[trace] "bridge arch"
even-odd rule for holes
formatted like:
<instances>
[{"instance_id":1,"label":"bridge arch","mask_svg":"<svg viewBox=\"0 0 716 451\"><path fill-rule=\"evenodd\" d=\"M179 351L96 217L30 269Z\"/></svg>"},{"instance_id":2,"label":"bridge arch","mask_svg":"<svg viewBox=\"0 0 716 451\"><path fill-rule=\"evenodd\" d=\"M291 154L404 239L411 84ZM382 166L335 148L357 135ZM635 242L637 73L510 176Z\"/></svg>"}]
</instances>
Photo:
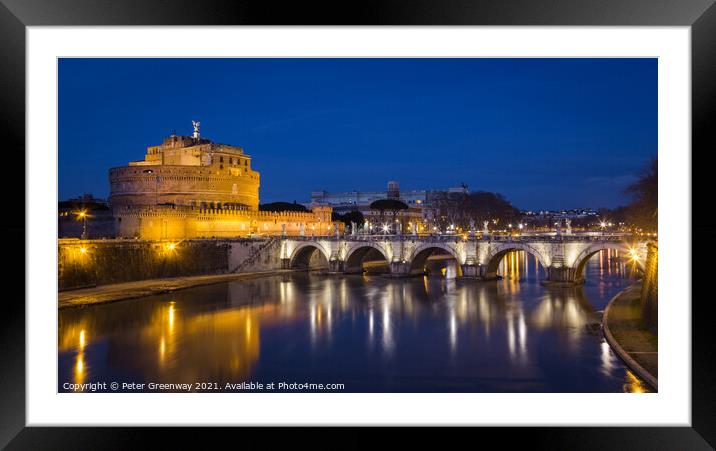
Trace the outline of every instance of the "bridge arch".
<instances>
[{"instance_id":1,"label":"bridge arch","mask_svg":"<svg viewBox=\"0 0 716 451\"><path fill-rule=\"evenodd\" d=\"M616 250L624 252L624 256L628 256L634 247L625 242L606 242L599 242L591 245L582 250L577 256L574 261L575 274L575 278L578 282L584 280L584 273L587 263L594 255L603 250ZM643 270L644 266L643 258L635 260L638 266Z\"/></svg>"},{"instance_id":2,"label":"bridge arch","mask_svg":"<svg viewBox=\"0 0 716 451\"><path fill-rule=\"evenodd\" d=\"M409 265L409 274L418 274L424 272L429 257L435 255L448 255L455 259L456 272L458 276L462 275L461 265L462 261L461 257L457 250L450 246L444 243L425 243L416 247L411 253L407 262Z\"/></svg>"},{"instance_id":3,"label":"bridge arch","mask_svg":"<svg viewBox=\"0 0 716 451\"><path fill-rule=\"evenodd\" d=\"M296 269L306 269L310 268L310 262L317 251L325 262L321 261L321 266L328 266L330 255L322 245L316 242L309 242L307 243L303 243L297 246L293 251L290 257L290 267Z\"/></svg>"},{"instance_id":4,"label":"bridge arch","mask_svg":"<svg viewBox=\"0 0 716 451\"><path fill-rule=\"evenodd\" d=\"M528 244L522 243L507 243L503 245L498 245L491 249L487 259L486 270L486 278L492 278L496 277L500 262L506 254L516 251L522 251L536 258L541 266L546 270L550 265L550 259L545 256L544 253Z\"/></svg>"},{"instance_id":5,"label":"bridge arch","mask_svg":"<svg viewBox=\"0 0 716 451\"><path fill-rule=\"evenodd\" d=\"M385 249L377 243L369 242L364 242L356 245L349 249L346 254L344 266L344 271L347 273L363 273L363 263L368 258L384 259L386 263L390 263L390 259Z\"/></svg>"}]
</instances>

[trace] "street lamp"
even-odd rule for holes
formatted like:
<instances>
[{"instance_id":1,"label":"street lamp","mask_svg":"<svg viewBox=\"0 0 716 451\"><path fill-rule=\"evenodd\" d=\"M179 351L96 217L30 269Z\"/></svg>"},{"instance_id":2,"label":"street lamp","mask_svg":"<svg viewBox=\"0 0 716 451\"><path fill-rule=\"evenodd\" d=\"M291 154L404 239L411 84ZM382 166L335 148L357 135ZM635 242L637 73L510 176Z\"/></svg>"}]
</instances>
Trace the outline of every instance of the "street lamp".
<instances>
[{"instance_id":1,"label":"street lamp","mask_svg":"<svg viewBox=\"0 0 716 451\"><path fill-rule=\"evenodd\" d=\"M86 228L87 212L84 210L77 212L78 220L82 220L83 224L81 239L85 240L86 238L87 240L87 226Z\"/></svg>"}]
</instances>

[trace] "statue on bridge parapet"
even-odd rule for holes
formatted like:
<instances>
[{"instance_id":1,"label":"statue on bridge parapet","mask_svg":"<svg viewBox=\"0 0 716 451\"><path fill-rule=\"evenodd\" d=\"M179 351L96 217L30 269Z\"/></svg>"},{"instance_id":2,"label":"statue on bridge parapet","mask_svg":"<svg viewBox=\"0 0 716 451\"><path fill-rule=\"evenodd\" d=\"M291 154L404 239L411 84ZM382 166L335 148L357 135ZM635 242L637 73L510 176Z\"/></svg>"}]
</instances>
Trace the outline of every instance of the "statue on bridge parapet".
<instances>
[{"instance_id":1,"label":"statue on bridge parapet","mask_svg":"<svg viewBox=\"0 0 716 451\"><path fill-rule=\"evenodd\" d=\"M299 236L305 236L305 224L303 223L302 222L299 226Z\"/></svg>"},{"instance_id":2,"label":"statue on bridge parapet","mask_svg":"<svg viewBox=\"0 0 716 451\"><path fill-rule=\"evenodd\" d=\"M561 226L561 220L560 218L556 224L555 222L556 226L556 234L558 237L562 235Z\"/></svg>"},{"instance_id":3,"label":"statue on bridge parapet","mask_svg":"<svg viewBox=\"0 0 716 451\"><path fill-rule=\"evenodd\" d=\"M572 234L571 225L571 220L572 219L569 218L565 219L566 229L566 233L567 235L571 235Z\"/></svg>"},{"instance_id":4,"label":"statue on bridge parapet","mask_svg":"<svg viewBox=\"0 0 716 451\"><path fill-rule=\"evenodd\" d=\"M471 238L475 236L475 222L473 218L470 218L469 225L469 235Z\"/></svg>"},{"instance_id":5,"label":"statue on bridge parapet","mask_svg":"<svg viewBox=\"0 0 716 451\"><path fill-rule=\"evenodd\" d=\"M490 221L486 220L484 221L483 222L483 237L487 237L489 236L489 232L488 227L489 222Z\"/></svg>"},{"instance_id":6,"label":"statue on bridge parapet","mask_svg":"<svg viewBox=\"0 0 716 451\"><path fill-rule=\"evenodd\" d=\"M351 236L355 236L357 231L357 229L356 231L357 226L356 222L351 221Z\"/></svg>"}]
</instances>

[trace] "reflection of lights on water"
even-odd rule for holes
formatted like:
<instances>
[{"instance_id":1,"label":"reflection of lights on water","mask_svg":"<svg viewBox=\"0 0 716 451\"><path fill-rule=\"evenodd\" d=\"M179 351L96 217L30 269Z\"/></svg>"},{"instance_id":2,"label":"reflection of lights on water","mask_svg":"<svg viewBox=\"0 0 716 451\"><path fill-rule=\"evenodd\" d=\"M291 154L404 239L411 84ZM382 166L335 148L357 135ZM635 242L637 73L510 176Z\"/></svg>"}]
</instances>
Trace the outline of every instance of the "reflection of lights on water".
<instances>
[{"instance_id":1,"label":"reflection of lights on water","mask_svg":"<svg viewBox=\"0 0 716 451\"><path fill-rule=\"evenodd\" d=\"M79 336L79 347L81 351L84 348L86 343L85 338L85 331L84 329L80 331Z\"/></svg>"},{"instance_id":2,"label":"reflection of lights on water","mask_svg":"<svg viewBox=\"0 0 716 451\"><path fill-rule=\"evenodd\" d=\"M319 339L326 339L332 328L344 333L346 325L365 348L382 354L382 348L400 357L406 335L420 329L426 318L439 326L442 350L456 353L458 337L463 353L491 343L504 351L506 343L509 348L508 365L517 366L540 350L538 338L558 332L560 339L552 353L563 351L566 359L572 351L567 345L581 338L594 357L588 362L599 376L604 371L613 373L607 379L628 391L644 391L639 383L627 385L620 361L610 351L608 344L586 337L583 327L564 334L565 326L581 325L588 310L581 293L548 295L549 291L537 287L533 268L529 268L532 286L521 287L527 297L515 296L513 281L505 286L500 284L467 286L466 280L449 283L432 279L382 282L352 283L349 277L333 283L333 289L291 296L291 291L299 290L302 285L284 282L270 291L262 288L267 300L261 306L240 306L256 317L226 320L227 328L223 335L215 333L216 320L222 313L203 310L199 313L182 297L174 306L165 301L151 307L151 328L141 339L149 358L140 363L166 377L185 371L183 366L191 357L206 366L193 371L204 373L215 371L218 360L232 374L238 374L236 368L249 369L257 357L259 329L265 328L265 320L291 321L298 320L303 324L299 329L305 338L307 321L311 320L311 333ZM95 324L71 317L74 323L70 329L65 321L60 333L62 346L70 352L107 341L108 333ZM62 369L72 378L87 380L100 372L103 361L95 361L94 353L83 356L70 355ZM503 259L509 274L524 274L528 266L536 262L531 254L520 252ZM197 350L196 338L208 344L216 343L210 352ZM595 275L600 262L592 261L587 275ZM370 333L370 349L366 346L365 331ZM357 319L353 330L348 313ZM454 295L446 296L441 286ZM534 341L528 350L527 339ZM332 349L322 345L321 352ZM503 320L510 309L509 321ZM493 321L497 329L489 331ZM531 320L527 331L527 314ZM200 316L202 326L196 325ZM503 328L508 336L503 338Z\"/></svg>"},{"instance_id":3,"label":"reflection of lights on water","mask_svg":"<svg viewBox=\"0 0 716 451\"><path fill-rule=\"evenodd\" d=\"M602 369L604 374L609 375L614 368L613 355L610 347L606 340L603 340L600 346L601 350L601 355Z\"/></svg>"},{"instance_id":4,"label":"reflection of lights on water","mask_svg":"<svg viewBox=\"0 0 716 451\"><path fill-rule=\"evenodd\" d=\"M79 336L78 340L79 344L78 349L78 353L76 358L75 373L75 383L80 384L84 382L85 374L84 349L86 345L86 333L84 329L79 332Z\"/></svg>"},{"instance_id":5,"label":"reflection of lights on water","mask_svg":"<svg viewBox=\"0 0 716 451\"><path fill-rule=\"evenodd\" d=\"M450 341L451 351L455 352L457 343L457 320L455 316L454 308L451 312L449 324L450 332Z\"/></svg>"},{"instance_id":6,"label":"reflection of lights on water","mask_svg":"<svg viewBox=\"0 0 716 451\"><path fill-rule=\"evenodd\" d=\"M507 313L507 330L508 348L511 359L512 358L516 357L515 348L515 333L513 319L513 315L511 311Z\"/></svg>"},{"instance_id":7,"label":"reflection of lights on water","mask_svg":"<svg viewBox=\"0 0 716 451\"><path fill-rule=\"evenodd\" d=\"M518 332L518 336L520 348L520 351L523 356L526 356L526 324L523 312L521 310L519 315Z\"/></svg>"},{"instance_id":8,"label":"reflection of lights on water","mask_svg":"<svg viewBox=\"0 0 716 451\"><path fill-rule=\"evenodd\" d=\"M165 359L166 355L166 340L164 336L162 336L160 342L159 351L160 359L160 363L163 363Z\"/></svg>"},{"instance_id":9,"label":"reflection of lights on water","mask_svg":"<svg viewBox=\"0 0 716 451\"><path fill-rule=\"evenodd\" d=\"M388 353L392 352L393 346L392 330L391 326L389 306L388 302L384 302L383 307L383 347L385 352Z\"/></svg>"},{"instance_id":10,"label":"reflection of lights on water","mask_svg":"<svg viewBox=\"0 0 716 451\"><path fill-rule=\"evenodd\" d=\"M175 313L174 306L174 302L171 302L168 311L168 322L170 331L172 331L174 326Z\"/></svg>"},{"instance_id":11,"label":"reflection of lights on water","mask_svg":"<svg viewBox=\"0 0 716 451\"><path fill-rule=\"evenodd\" d=\"M80 384L84 383L85 375L85 371L84 356L82 352L78 354L76 363L75 368L75 383Z\"/></svg>"}]
</instances>

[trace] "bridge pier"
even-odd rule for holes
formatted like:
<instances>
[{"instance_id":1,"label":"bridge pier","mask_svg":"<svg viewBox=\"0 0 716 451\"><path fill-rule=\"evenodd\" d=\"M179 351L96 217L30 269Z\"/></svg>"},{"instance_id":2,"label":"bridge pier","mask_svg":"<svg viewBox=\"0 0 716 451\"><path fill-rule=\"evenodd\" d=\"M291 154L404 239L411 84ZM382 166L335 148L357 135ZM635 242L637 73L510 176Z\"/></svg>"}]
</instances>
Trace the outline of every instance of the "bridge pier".
<instances>
[{"instance_id":1,"label":"bridge pier","mask_svg":"<svg viewBox=\"0 0 716 451\"><path fill-rule=\"evenodd\" d=\"M461 266L462 272L462 276L468 278L480 278L481 265L473 263L467 263L462 265Z\"/></svg>"},{"instance_id":2,"label":"bridge pier","mask_svg":"<svg viewBox=\"0 0 716 451\"><path fill-rule=\"evenodd\" d=\"M541 283L545 285L562 286L570 286L579 285L583 283L585 280L577 275L577 269L563 266L557 267L551 266L547 268L547 278Z\"/></svg>"},{"instance_id":3,"label":"bridge pier","mask_svg":"<svg viewBox=\"0 0 716 451\"><path fill-rule=\"evenodd\" d=\"M328 270L329 274L343 274L344 272L344 266L345 262L341 260L336 259L332 259L330 260L329 261L329 268Z\"/></svg>"},{"instance_id":4,"label":"bridge pier","mask_svg":"<svg viewBox=\"0 0 716 451\"><path fill-rule=\"evenodd\" d=\"M291 269L291 259L289 258L281 258L281 269Z\"/></svg>"},{"instance_id":5,"label":"bridge pier","mask_svg":"<svg viewBox=\"0 0 716 451\"><path fill-rule=\"evenodd\" d=\"M390 264L390 277L410 277L416 274L411 274L410 265L409 263L401 261L392 261Z\"/></svg>"}]
</instances>

